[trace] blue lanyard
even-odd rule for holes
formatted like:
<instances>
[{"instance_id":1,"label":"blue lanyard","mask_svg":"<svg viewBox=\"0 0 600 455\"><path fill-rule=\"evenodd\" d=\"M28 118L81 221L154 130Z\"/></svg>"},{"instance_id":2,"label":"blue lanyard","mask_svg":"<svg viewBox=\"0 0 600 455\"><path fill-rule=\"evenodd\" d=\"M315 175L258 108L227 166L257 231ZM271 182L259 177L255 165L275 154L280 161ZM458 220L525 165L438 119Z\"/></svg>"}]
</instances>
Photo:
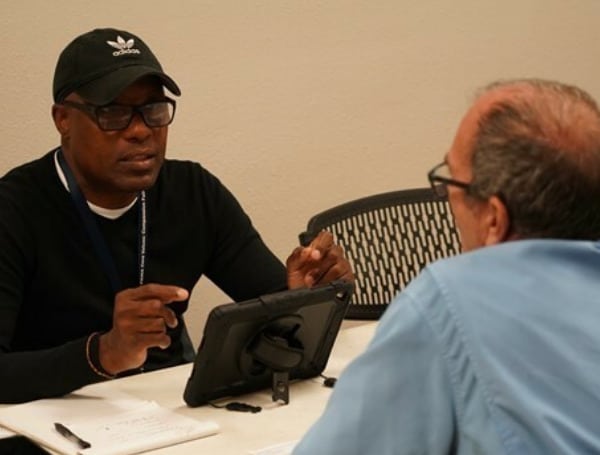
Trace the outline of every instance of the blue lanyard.
<instances>
[{"instance_id":1,"label":"blue lanyard","mask_svg":"<svg viewBox=\"0 0 600 455\"><path fill-rule=\"evenodd\" d=\"M76 181L72 172L63 156L61 149L58 149L57 154L58 162L65 176L71 197L76 206L92 242L94 248L101 261L103 267L115 294L124 288L122 284L112 257L104 238L101 233L93 213L89 207ZM146 254L147 219L146 200L146 195L145 191L141 191L138 198L139 215L138 218L138 255L139 285L143 285L145 272Z\"/></svg>"}]
</instances>

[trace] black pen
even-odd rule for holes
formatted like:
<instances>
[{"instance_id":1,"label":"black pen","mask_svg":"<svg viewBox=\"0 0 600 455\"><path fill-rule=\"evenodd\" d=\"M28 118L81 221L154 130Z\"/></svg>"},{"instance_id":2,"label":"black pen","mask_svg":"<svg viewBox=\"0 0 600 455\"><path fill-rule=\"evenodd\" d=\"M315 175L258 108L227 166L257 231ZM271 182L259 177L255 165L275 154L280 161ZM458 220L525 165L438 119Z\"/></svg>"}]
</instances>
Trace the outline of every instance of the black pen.
<instances>
[{"instance_id":1,"label":"black pen","mask_svg":"<svg viewBox=\"0 0 600 455\"><path fill-rule=\"evenodd\" d=\"M86 449L91 447L90 443L82 439L78 436L74 434L74 433L61 423L55 422L54 425L57 432L64 437L69 440L75 443L82 449Z\"/></svg>"}]
</instances>

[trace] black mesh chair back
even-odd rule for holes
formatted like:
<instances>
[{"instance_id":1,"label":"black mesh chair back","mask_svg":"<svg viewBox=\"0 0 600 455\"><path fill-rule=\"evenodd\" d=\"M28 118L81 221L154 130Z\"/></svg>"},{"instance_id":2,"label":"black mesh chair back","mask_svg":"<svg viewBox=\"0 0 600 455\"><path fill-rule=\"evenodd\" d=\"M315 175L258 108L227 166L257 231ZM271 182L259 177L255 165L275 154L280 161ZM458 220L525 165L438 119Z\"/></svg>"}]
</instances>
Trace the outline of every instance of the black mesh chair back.
<instances>
[{"instance_id":1,"label":"black mesh chair back","mask_svg":"<svg viewBox=\"0 0 600 455\"><path fill-rule=\"evenodd\" d=\"M309 220L306 231L299 235L301 245L308 245L321 230L329 230L343 249L353 269L356 279L356 288L346 315L347 319L378 319L395 295L414 278L425 265L437 259L454 255L460 251L460 243L447 200L437 197L430 188L415 188L374 195L345 203L317 214Z\"/></svg>"}]
</instances>

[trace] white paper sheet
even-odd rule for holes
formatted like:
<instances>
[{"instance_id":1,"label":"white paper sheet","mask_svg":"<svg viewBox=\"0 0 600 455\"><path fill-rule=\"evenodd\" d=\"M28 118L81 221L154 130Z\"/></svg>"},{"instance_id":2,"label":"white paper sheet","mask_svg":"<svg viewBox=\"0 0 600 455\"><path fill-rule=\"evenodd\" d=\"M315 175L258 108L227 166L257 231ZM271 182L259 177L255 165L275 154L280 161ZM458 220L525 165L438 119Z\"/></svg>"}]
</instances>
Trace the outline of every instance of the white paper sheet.
<instances>
[{"instance_id":1,"label":"white paper sheet","mask_svg":"<svg viewBox=\"0 0 600 455\"><path fill-rule=\"evenodd\" d=\"M0 426L0 439L16 436L16 433L4 427Z\"/></svg>"},{"instance_id":2,"label":"white paper sheet","mask_svg":"<svg viewBox=\"0 0 600 455\"><path fill-rule=\"evenodd\" d=\"M124 393L117 393L112 389L96 385L91 389L84 388L63 398L39 400L0 409L0 424L58 452L68 455L132 454L144 450L161 447L217 433L219 428L216 423L208 421L199 421L180 415L153 402L139 399ZM54 428L54 422L60 422L78 436L93 444L90 449L82 450L73 442L60 435ZM145 444L141 449L137 441ZM128 425L125 432L124 425Z\"/></svg>"}]
</instances>

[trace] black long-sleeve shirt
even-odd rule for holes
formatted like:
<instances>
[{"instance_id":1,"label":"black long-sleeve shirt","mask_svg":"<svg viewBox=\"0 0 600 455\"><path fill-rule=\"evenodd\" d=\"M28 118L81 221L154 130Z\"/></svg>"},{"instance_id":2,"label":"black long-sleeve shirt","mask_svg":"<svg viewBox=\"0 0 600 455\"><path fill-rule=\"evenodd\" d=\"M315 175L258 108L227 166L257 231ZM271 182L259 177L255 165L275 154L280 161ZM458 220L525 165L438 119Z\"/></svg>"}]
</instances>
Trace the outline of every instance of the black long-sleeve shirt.
<instances>
[{"instance_id":1,"label":"black long-sleeve shirt","mask_svg":"<svg viewBox=\"0 0 600 455\"><path fill-rule=\"evenodd\" d=\"M12 170L0 180L0 403L13 403L60 395L102 379L90 367L86 359L85 346L88 337L92 332L109 330L112 325L114 293L73 201L58 176L52 151L41 158ZM234 300L240 301L285 288L286 276L284 266L265 245L235 198L215 177L197 163L171 160L166 160L154 186L147 191L147 237L145 281L178 286L191 290L204 274ZM114 221L94 214L116 265L124 288L138 286L138 211L134 206ZM151 349L143 369L152 370L185 362L180 330L184 326L182 316L189 302L171 304L181 322L171 333L172 343L167 350Z\"/></svg>"}]
</instances>

